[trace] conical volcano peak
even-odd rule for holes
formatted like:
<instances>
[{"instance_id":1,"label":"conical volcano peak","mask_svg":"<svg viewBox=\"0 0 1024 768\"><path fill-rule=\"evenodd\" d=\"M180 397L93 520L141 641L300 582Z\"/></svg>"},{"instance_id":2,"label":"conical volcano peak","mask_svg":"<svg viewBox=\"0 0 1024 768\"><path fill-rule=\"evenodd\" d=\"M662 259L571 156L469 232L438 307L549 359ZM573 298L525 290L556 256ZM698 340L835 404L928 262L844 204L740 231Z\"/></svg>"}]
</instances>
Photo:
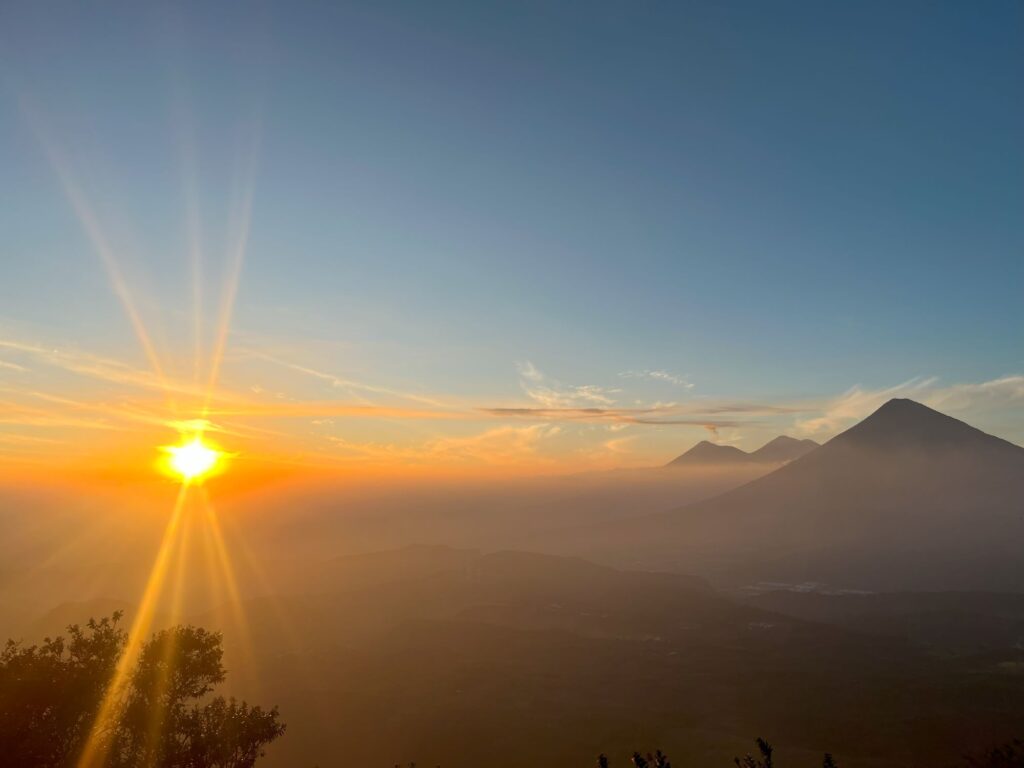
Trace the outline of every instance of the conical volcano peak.
<instances>
[{"instance_id":1,"label":"conical volcano peak","mask_svg":"<svg viewBox=\"0 0 1024 768\"><path fill-rule=\"evenodd\" d=\"M783 435L773 439L757 450L749 453L733 446L718 444L705 440L698 443L685 453L675 459L666 466L683 466L703 464L771 464L792 461L820 446L812 440L800 440Z\"/></svg>"},{"instance_id":2,"label":"conical volcano peak","mask_svg":"<svg viewBox=\"0 0 1024 768\"><path fill-rule=\"evenodd\" d=\"M778 445L789 445L798 444L806 441L802 441L787 435L780 435L767 442L762 448L762 449Z\"/></svg>"},{"instance_id":3,"label":"conical volcano peak","mask_svg":"<svg viewBox=\"0 0 1024 768\"><path fill-rule=\"evenodd\" d=\"M1018 446L983 432L963 422L910 399L898 398L889 400L861 422L835 438L831 443L878 449L907 448L952 448L1009 450L1024 451Z\"/></svg>"},{"instance_id":4,"label":"conical volcano peak","mask_svg":"<svg viewBox=\"0 0 1024 768\"><path fill-rule=\"evenodd\" d=\"M667 466L681 466L693 464L710 464L735 463L747 460L750 456L736 447L716 444L703 439L686 452L670 462Z\"/></svg>"}]
</instances>

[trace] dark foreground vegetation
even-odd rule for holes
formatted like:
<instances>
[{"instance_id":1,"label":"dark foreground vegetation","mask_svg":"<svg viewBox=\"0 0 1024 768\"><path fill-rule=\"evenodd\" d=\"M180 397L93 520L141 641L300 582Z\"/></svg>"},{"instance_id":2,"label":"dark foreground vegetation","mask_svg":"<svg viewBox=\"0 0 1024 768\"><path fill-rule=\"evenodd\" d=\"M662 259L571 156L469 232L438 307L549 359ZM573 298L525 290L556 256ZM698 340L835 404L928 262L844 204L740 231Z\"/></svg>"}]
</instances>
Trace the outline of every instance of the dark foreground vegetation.
<instances>
[{"instance_id":1,"label":"dark foreground vegetation","mask_svg":"<svg viewBox=\"0 0 1024 768\"><path fill-rule=\"evenodd\" d=\"M115 714L99 735L106 766L152 766L162 768L249 768L262 756L264 747L285 732L276 708L268 710L210 694L225 678L220 635L192 626L177 626L154 634L144 645ZM120 612L111 617L68 627L67 636L48 638L40 645L29 646L10 640L0 655L0 761L5 765L45 768L75 765L91 732L102 701L129 637L120 624Z\"/></svg>"},{"instance_id":2,"label":"dark foreground vegetation","mask_svg":"<svg viewBox=\"0 0 1024 768\"><path fill-rule=\"evenodd\" d=\"M105 767L149 766L153 768L251 768L264 753L264 748L285 732L276 707L269 710L211 694L225 678L221 635L194 626L178 626L153 634L143 646L114 716L99 735ZM0 764L43 768L75 766L93 729L103 699L128 640L118 611L113 616L68 627L66 636L45 639L41 645L25 645L10 639L0 655ZM962 757L953 754L941 762L929 757L906 763L914 768L1024 768L1024 741L1018 740ZM775 750L767 740L757 738L755 752L732 760L738 768L776 768ZM623 768L674 768L669 756L658 750L645 753L635 752ZM828 752L810 768L839 768L839 763ZM597 759L597 768L616 768L617 764L602 753ZM675 768L695 765L686 759ZM335 756L325 755L329 765Z\"/></svg>"},{"instance_id":3,"label":"dark foreground vegetation","mask_svg":"<svg viewBox=\"0 0 1024 768\"><path fill-rule=\"evenodd\" d=\"M988 749L973 755L967 755L955 766L951 765L947 768L1024 768L1024 741L1016 740L1001 746ZM733 762L737 768L776 768L774 757L774 747L763 738L756 739L757 755L748 754L743 757L736 757ZM658 750L645 756L638 752L634 752L631 761L633 768L673 768L667 755ZM838 764L830 753L825 753L822 759L821 768L839 768ZM602 754L597 757L597 768L610 768L610 763L606 755Z\"/></svg>"}]
</instances>

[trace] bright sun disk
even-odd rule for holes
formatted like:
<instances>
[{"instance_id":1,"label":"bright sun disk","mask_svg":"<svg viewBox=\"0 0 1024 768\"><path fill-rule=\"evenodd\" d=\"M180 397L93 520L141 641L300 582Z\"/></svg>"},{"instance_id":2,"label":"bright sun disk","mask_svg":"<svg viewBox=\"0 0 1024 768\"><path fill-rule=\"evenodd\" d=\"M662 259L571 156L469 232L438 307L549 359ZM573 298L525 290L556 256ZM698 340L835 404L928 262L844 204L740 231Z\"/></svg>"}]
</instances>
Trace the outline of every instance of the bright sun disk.
<instances>
[{"instance_id":1,"label":"bright sun disk","mask_svg":"<svg viewBox=\"0 0 1024 768\"><path fill-rule=\"evenodd\" d=\"M190 441L178 446L167 446L163 448L169 455L168 465L171 471L178 475L186 483L201 479L212 472L223 454L218 450L203 442L202 437L196 436Z\"/></svg>"}]
</instances>

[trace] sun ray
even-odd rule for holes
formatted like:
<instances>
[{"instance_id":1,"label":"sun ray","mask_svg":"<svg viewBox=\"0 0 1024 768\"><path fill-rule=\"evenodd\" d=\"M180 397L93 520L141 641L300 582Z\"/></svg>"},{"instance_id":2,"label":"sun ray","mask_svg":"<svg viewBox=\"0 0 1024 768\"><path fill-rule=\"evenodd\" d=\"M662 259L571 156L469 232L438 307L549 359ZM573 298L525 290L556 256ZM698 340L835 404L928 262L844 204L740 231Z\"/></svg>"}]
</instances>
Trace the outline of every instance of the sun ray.
<instances>
[{"instance_id":1,"label":"sun ray","mask_svg":"<svg viewBox=\"0 0 1024 768\"><path fill-rule=\"evenodd\" d=\"M116 721L118 711L145 640L151 629L156 606L163 589L182 518L189 485L182 484L161 542L135 617L129 630L126 645L119 658L112 677L108 684L77 764L78 768L98 768L105 763L109 746L106 737Z\"/></svg>"},{"instance_id":2,"label":"sun ray","mask_svg":"<svg viewBox=\"0 0 1024 768\"><path fill-rule=\"evenodd\" d=\"M231 560L226 548L216 512L212 506L205 488L199 488L199 495L205 515L204 519L208 527L220 576L231 600L235 603L240 603L241 597Z\"/></svg>"},{"instance_id":3,"label":"sun ray","mask_svg":"<svg viewBox=\"0 0 1024 768\"><path fill-rule=\"evenodd\" d=\"M42 126L40 118L23 98L22 107L30 122L52 169L58 178L63 192L87 238L106 271L111 287L121 304L150 366L167 392L167 398L171 397L166 385L167 378L151 337L146 327L125 279L116 254L94 211L68 163Z\"/></svg>"},{"instance_id":4,"label":"sun ray","mask_svg":"<svg viewBox=\"0 0 1024 768\"><path fill-rule=\"evenodd\" d=\"M181 479L181 485L150 570L123 649L106 688L78 762L79 768L94 768L105 763L111 746L108 736L116 723L146 638L152 630L157 608L165 598L170 582L169 615L172 624L180 618L186 593L189 547L195 523L203 528L211 574L206 586L224 591L242 647L251 662L252 649L238 581L216 512L202 484L203 479L218 468L225 455L202 439L209 422L204 417L214 403L249 239L258 150L258 130L240 153L238 181L228 229L228 247L216 326L210 345L204 344L203 279L204 256L193 135L183 136L183 178L189 264L191 276L193 345L192 384L201 402L191 440L164 449L168 456L163 465ZM116 250L70 164L37 120L32 120L40 143L73 212L104 269L111 286L141 346L146 359L172 413L178 414L174 392L181 391L180 384L172 389L156 347L129 286ZM69 411L88 412L108 417L146 421L146 414L129 413L105 404L86 404L68 400L58 404ZM153 710L146 748L149 753L159 744L163 713ZM174 647L167 646L160 685L168 686ZM98 373L123 379L128 375L119 370ZM211 350L207 369L203 367L204 348ZM38 416L32 408L22 409L27 417ZM30 119L36 115L26 108Z\"/></svg>"},{"instance_id":5,"label":"sun ray","mask_svg":"<svg viewBox=\"0 0 1024 768\"><path fill-rule=\"evenodd\" d=\"M181 137L182 179L189 258L193 311L193 383L199 387L202 374L203 338L203 296L202 275L204 260L202 232L203 228L199 202L199 192L198 175L196 167L194 127L191 119L181 118L179 122L179 132Z\"/></svg>"},{"instance_id":6,"label":"sun ray","mask_svg":"<svg viewBox=\"0 0 1024 768\"><path fill-rule=\"evenodd\" d=\"M211 355L205 400L203 406L203 416L205 417L214 391L217 385L224 355L249 237L259 143L259 131L255 130L249 144L247 156L242 159L243 166L229 234L229 247L225 279L223 284L218 322Z\"/></svg>"},{"instance_id":7,"label":"sun ray","mask_svg":"<svg viewBox=\"0 0 1024 768\"><path fill-rule=\"evenodd\" d=\"M200 499L200 508L197 512L197 518L201 523L206 568L205 572L214 624L223 630L230 643L233 654L238 654L232 664L236 684L243 680L254 680L255 656L248 620L241 602L241 595L236 574L227 552L216 518L216 513L206 499ZM199 495L203 489L197 489Z\"/></svg>"},{"instance_id":8,"label":"sun ray","mask_svg":"<svg viewBox=\"0 0 1024 768\"><path fill-rule=\"evenodd\" d=\"M295 629L294 624L287 615L280 599L269 579L250 548L242 538L236 536L233 540L235 544L235 548L244 564L247 576L255 581L259 593L268 603L274 612L278 627L284 636L289 650L298 656L304 647L302 639Z\"/></svg>"},{"instance_id":9,"label":"sun ray","mask_svg":"<svg viewBox=\"0 0 1024 768\"><path fill-rule=\"evenodd\" d=\"M222 630L228 623L226 616L225 607L228 600L228 588L226 582L221 576L221 569L215 550L215 546L205 510L201 510L197 513L201 522L200 529L202 537L202 548L204 560L203 579L206 586L206 592L205 596L207 609L216 617L214 624Z\"/></svg>"},{"instance_id":10,"label":"sun ray","mask_svg":"<svg viewBox=\"0 0 1024 768\"><path fill-rule=\"evenodd\" d=\"M173 676L172 664L177 650L176 635L171 634L163 649L162 664L153 697L153 708L150 715L147 731L145 753L149 757L154 755L158 747L166 712L166 694ZM174 582L171 590L170 601L167 611L167 622L170 627L176 626L182 617L186 586L186 577L189 571L189 546L195 523L194 509L185 509L174 568Z\"/></svg>"},{"instance_id":11,"label":"sun ray","mask_svg":"<svg viewBox=\"0 0 1024 768\"><path fill-rule=\"evenodd\" d=\"M248 623L242 604L242 597L235 570L230 557L216 511L211 502L206 488L202 487L198 489L201 502L205 515L204 519L207 524L211 544L220 578L226 591L232 617L241 642L251 660L252 652Z\"/></svg>"},{"instance_id":12,"label":"sun ray","mask_svg":"<svg viewBox=\"0 0 1024 768\"><path fill-rule=\"evenodd\" d=\"M194 535L195 521L194 511L185 513L183 521L174 571L174 579L168 611L168 621L173 626L182 618L188 589L189 559L192 539Z\"/></svg>"},{"instance_id":13,"label":"sun ray","mask_svg":"<svg viewBox=\"0 0 1024 768\"><path fill-rule=\"evenodd\" d=\"M200 215L195 197L198 193L193 189L189 195L187 220L188 219L189 247L193 311L193 342L194 348L193 371L193 381L198 387L202 374L203 340L203 290L202 281L203 257Z\"/></svg>"}]
</instances>

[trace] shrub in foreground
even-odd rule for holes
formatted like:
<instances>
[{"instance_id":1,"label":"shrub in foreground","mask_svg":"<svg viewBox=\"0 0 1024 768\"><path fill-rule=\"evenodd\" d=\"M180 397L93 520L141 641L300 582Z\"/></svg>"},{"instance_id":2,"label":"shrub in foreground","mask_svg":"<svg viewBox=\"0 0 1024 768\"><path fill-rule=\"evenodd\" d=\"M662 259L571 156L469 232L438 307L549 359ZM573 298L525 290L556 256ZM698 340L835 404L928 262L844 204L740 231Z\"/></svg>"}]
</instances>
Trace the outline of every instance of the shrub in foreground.
<instances>
[{"instance_id":1,"label":"shrub in foreground","mask_svg":"<svg viewBox=\"0 0 1024 768\"><path fill-rule=\"evenodd\" d=\"M1003 745L965 756L955 768L1024 768L1024 741L1016 739ZM734 758L734 764L739 768L775 768L773 746L763 738L757 738L755 742L757 747L757 753ZM672 768L666 755L659 750L653 754L647 753L646 757L638 752L634 752L631 761L633 768ZM825 753L821 764L822 768L838 768L838 764L830 753ZM609 759L602 753L597 759L597 768L609 768Z\"/></svg>"},{"instance_id":2,"label":"shrub in foreground","mask_svg":"<svg viewBox=\"0 0 1024 768\"><path fill-rule=\"evenodd\" d=\"M192 626L178 626L154 634L143 646L124 693L104 727L95 734L106 767L147 765L157 768L250 768L262 756L264 747L282 735L285 729L276 707L268 710L224 697L207 698L225 678L220 635ZM28 646L9 640L0 655L0 754L9 764L53 768L75 765L94 728L96 717L127 642L127 634L120 626L121 612L108 618L68 627L67 637L46 638L42 644Z\"/></svg>"}]
</instances>

